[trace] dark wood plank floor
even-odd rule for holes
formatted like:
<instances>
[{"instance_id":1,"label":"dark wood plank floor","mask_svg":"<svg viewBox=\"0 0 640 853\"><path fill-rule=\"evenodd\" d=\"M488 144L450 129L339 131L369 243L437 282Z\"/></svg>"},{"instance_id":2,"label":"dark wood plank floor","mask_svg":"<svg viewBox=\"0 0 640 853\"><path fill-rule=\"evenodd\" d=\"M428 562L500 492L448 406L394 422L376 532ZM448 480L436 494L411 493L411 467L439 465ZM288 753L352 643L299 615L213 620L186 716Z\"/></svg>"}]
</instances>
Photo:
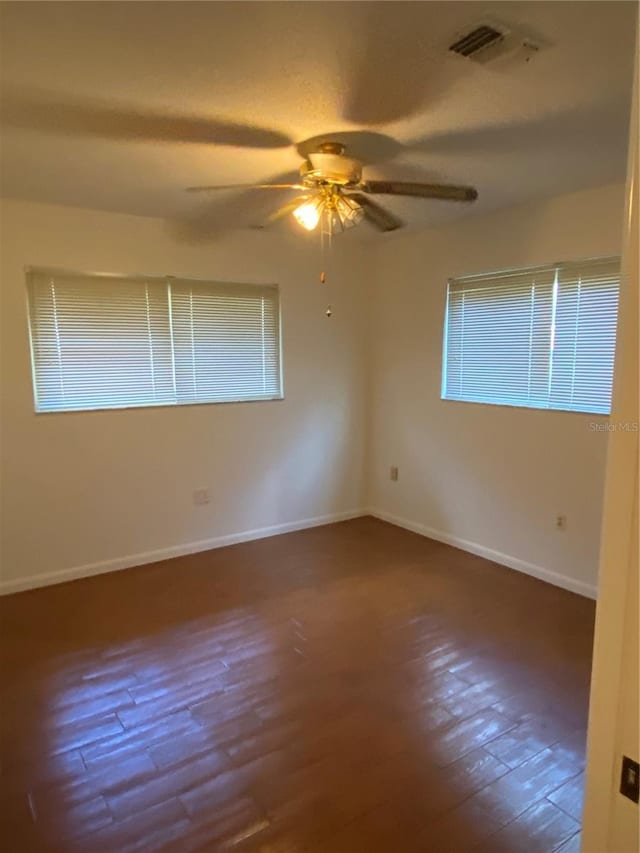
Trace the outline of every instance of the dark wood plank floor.
<instances>
[{"instance_id":1,"label":"dark wood plank floor","mask_svg":"<svg viewBox=\"0 0 640 853\"><path fill-rule=\"evenodd\" d=\"M2 803L5 849L97 852L214 850L332 853L410 853L418 851L541 853L578 850L594 603L491 563L368 517L8 597L2 600Z\"/></svg>"}]
</instances>

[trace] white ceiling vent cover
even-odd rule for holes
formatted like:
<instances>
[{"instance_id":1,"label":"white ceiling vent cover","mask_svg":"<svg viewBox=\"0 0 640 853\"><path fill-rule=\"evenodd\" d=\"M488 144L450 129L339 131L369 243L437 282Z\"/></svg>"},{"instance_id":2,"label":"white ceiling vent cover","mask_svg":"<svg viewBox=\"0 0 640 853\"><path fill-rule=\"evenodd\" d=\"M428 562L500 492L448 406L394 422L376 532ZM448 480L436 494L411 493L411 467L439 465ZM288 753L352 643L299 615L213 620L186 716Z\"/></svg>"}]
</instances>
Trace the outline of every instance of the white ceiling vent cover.
<instances>
[{"instance_id":1,"label":"white ceiling vent cover","mask_svg":"<svg viewBox=\"0 0 640 853\"><path fill-rule=\"evenodd\" d=\"M479 55L492 48L491 54L493 55L496 49L505 39L509 32L488 23L483 23L477 25L467 32L458 37L449 47L449 51L464 57L481 61Z\"/></svg>"},{"instance_id":2,"label":"white ceiling vent cover","mask_svg":"<svg viewBox=\"0 0 640 853\"><path fill-rule=\"evenodd\" d=\"M541 40L534 38L522 31L515 32L503 24L485 20L458 34L452 44L448 45L448 51L464 58L483 64L504 57L509 57L511 60L529 62L532 57L536 55L542 46Z\"/></svg>"}]
</instances>

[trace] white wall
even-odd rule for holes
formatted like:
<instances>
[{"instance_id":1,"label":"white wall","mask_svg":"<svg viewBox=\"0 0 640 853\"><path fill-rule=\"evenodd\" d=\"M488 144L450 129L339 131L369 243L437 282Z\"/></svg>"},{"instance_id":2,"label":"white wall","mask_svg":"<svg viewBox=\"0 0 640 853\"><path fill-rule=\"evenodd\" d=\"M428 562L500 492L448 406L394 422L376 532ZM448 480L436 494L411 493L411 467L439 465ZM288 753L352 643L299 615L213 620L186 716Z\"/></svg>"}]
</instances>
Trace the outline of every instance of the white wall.
<instances>
[{"instance_id":1,"label":"white wall","mask_svg":"<svg viewBox=\"0 0 640 853\"><path fill-rule=\"evenodd\" d=\"M141 561L148 552L171 548L188 550L194 542L359 510L363 499L364 369L363 265L360 245L347 242L338 248L331 295L333 317L326 319L327 294L318 280L320 256L317 240L263 232L235 232L204 246L177 242L160 220L9 201L2 204L2 248L0 290L2 307L2 583L5 591L83 573L88 563L104 569ZM285 401L63 414L33 414L25 299L24 265L59 266L78 270L189 276L241 281L275 281L281 284ZM209 486L213 499L208 506L193 506L192 491Z\"/></svg>"},{"instance_id":2,"label":"white wall","mask_svg":"<svg viewBox=\"0 0 640 853\"><path fill-rule=\"evenodd\" d=\"M440 399L442 335L447 278L459 275L526 265L620 253L625 186L615 184L452 224L442 228L389 240L377 253L375 295L371 307L371 426L369 468L369 505L380 515L466 547L494 558L586 594L595 595L607 433L592 431L590 423L606 424L606 418L574 413L553 412L444 401ZM567 515L568 528L561 532L554 527L556 514ZM399 482L389 479L389 466L399 466Z\"/></svg>"},{"instance_id":3,"label":"white wall","mask_svg":"<svg viewBox=\"0 0 640 853\"><path fill-rule=\"evenodd\" d=\"M333 318L325 318L326 292L318 282L320 254L315 238L269 232L236 232L204 245L178 242L159 220L11 201L3 202L0 295L2 299L2 586L7 591L90 571L116 568L253 531L355 512L367 505L381 515L591 595L595 591L606 443L606 433L591 431L589 424L607 422L600 417L440 401L442 325L447 277L464 273L620 252L624 188L614 185L366 245L349 238L338 241L331 297ZM74 269L280 282L282 295L285 401L35 416L32 403L24 288L24 265L62 266ZM191 492L206 485L212 490L212 504L195 508ZM556 532L553 521L559 512L568 516L568 530ZM391 464L400 466L399 482L388 479Z\"/></svg>"}]
</instances>

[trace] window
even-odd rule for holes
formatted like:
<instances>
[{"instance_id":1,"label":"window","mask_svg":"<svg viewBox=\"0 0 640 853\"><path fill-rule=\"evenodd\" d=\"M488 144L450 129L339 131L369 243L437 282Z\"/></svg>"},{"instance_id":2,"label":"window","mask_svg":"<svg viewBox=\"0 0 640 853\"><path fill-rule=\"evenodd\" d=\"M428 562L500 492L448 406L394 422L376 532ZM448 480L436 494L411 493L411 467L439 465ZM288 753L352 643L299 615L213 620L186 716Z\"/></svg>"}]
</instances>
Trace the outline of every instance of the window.
<instances>
[{"instance_id":1,"label":"window","mask_svg":"<svg viewBox=\"0 0 640 853\"><path fill-rule=\"evenodd\" d=\"M448 289L444 337L442 399L608 414L611 404L620 267L619 259L606 258L543 267L471 276L451 280Z\"/></svg>"},{"instance_id":2,"label":"window","mask_svg":"<svg viewBox=\"0 0 640 853\"><path fill-rule=\"evenodd\" d=\"M35 409L40 412L274 399L282 397L280 354L279 296L277 286L232 284L184 280L75 274L42 270L30 270L27 279Z\"/></svg>"}]
</instances>

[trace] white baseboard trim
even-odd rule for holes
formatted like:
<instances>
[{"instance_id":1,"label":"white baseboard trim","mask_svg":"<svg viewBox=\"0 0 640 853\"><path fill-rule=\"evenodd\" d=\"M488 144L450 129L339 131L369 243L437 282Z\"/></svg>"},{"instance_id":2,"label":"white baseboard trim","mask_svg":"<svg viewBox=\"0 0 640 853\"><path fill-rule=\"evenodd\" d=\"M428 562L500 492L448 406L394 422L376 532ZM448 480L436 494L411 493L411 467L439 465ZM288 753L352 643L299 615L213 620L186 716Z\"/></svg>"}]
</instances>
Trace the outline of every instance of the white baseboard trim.
<instances>
[{"instance_id":1,"label":"white baseboard trim","mask_svg":"<svg viewBox=\"0 0 640 853\"><path fill-rule=\"evenodd\" d=\"M452 546L484 558L586 597L593 599L597 599L597 587L547 569L450 534L443 532L375 508L369 508L366 513L379 519L432 539Z\"/></svg>"},{"instance_id":2,"label":"white baseboard trim","mask_svg":"<svg viewBox=\"0 0 640 853\"><path fill-rule=\"evenodd\" d=\"M308 518L300 520L182 544L151 551L143 552L28 577L4 581L0 581L0 595L5 595L82 578L125 569L240 543L352 519L368 514L367 510L357 509L349 511Z\"/></svg>"}]
</instances>

